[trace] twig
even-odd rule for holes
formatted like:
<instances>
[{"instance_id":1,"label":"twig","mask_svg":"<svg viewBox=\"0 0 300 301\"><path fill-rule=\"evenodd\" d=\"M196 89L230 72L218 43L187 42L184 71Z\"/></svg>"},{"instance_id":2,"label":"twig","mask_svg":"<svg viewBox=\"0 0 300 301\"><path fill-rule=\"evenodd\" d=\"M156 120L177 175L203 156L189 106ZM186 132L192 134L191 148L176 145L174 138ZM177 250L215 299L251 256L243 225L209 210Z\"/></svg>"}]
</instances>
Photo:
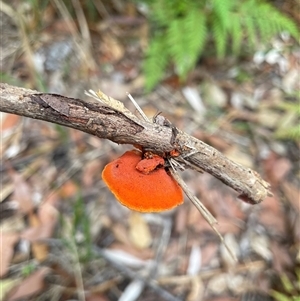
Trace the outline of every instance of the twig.
<instances>
[{"instance_id":1,"label":"twig","mask_svg":"<svg viewBox=\"0 0 300 301\"><path fill-rule=\"evenodd\" d=\"M175 138L171 127L141 120L124 107L122 103L100 92L96 93L107 104L103 105L99 102L76 99L58 95L42 93L5 84L0 84L0 111L46 121L77 129L99 137L107 139L120 144L126 144L139 145L146 149L158 154L166 154L173 150L177 150L182 157L195 150L195 154L186 157L185 160L191 164L211 174L238 192L241 199L252 204L260 203L269 195L271 195L269 183L265 182L257 173L232 161L212 147L197 139L177 129Z\"/></svg>"},{"instance_id":2,"label":"twig","mask_svg":"<svg viewBox=\"0 0 300 301\"><path fill-rule=\"evenodd\" d=\"M149 118L148 118L140 107L131 95L132 94L127 93L127 95L138 111L142 117L143 117L144 121L150 122Z\"/></svg>"}]
</instances>

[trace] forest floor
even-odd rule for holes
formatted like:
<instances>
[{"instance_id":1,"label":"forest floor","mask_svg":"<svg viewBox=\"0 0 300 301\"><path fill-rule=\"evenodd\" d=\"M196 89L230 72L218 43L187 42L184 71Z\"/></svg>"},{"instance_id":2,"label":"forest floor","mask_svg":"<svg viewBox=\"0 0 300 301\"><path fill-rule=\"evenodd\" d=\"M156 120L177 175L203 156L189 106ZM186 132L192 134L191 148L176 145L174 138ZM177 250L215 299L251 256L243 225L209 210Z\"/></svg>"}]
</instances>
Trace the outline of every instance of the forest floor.
<instances>
[{"instance_id":1,"label":"forest floor","mask_svg":"<svg viewBox=\"0 0 300 301\"><path fill-rule=\"evenodd\" d=\"M136 112L125 92L130 92L149 118L160 112L180 129L212 146L234 161L259 172L272 186L273 196L254 206L241 202L234 191L208 174L187 170L181 173L182 178L218 221L217 227L229 247L238 258L238 262L233 261L218 237L187 198L183 205L167 212L143 214L131 211L119 203L102 181L101 174L105 165L133 147L113 143L75 130L44 122L1 113L1 186L0 215L1 242L0 271L0 300L84 300L88 301L129 300L245 301L270 300L300 300L300 207L299 141L293 138L299 136L299 71L300 47L286 36L277 37L266 47L253 56L247 55L242 58L228 57L224 62L208 56L201 59L184 84L171 74L151 93L144 93L144 78L141 71L143 53L147 40L145 25L139 17L123 18L119 16L94 24L90 42L73 30L63 18L54 18L54 12L48 9L42 17L47 26L22 39L29 44L21 51L19 29L8 15L1 13L2 27L1 49L5 59L2 63L2 82L46 92L86 99L85 89L101 90L107 95L124 102L131 111Z\"/></svg>"}]
</instances>

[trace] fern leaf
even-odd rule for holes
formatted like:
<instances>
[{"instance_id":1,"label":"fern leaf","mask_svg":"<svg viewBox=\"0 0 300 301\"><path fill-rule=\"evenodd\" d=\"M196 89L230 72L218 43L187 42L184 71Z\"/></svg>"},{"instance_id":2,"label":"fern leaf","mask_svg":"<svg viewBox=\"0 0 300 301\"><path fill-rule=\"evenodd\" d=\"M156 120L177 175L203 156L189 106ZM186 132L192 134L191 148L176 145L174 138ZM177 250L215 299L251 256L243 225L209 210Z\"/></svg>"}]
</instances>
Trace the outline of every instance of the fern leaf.
<instances>
[{"instance_id":1,"label":"fern leaf","mask_svg":"<svg viewBox=\"0 0 300 301\"><path fill-rule=\"evenodd\" d=\"M266 43L273 36L283 31L289 32L294 38L299 39L299 32L294 22L290 19L278 11L275 7L270 4L263 1L249 0L244 3L246 4L241 5L242 18L244 21L244 27L248 37L248 41L253 48L256 44L260 36L261 42Z\"/></svg>"},{"instance_id":2,"label":"fern leaf","mask_svg":"<svg viewBox=\"0 0 300 301\"><path fill-rule=\"evenodd\" d=\"M213 11L216 17L217 18L218 18L220 23L224 29L228 28L231 21L230 16L230 12L232 11L232 7L235 1L231 0L213 0Z\"/></svg>"},{"instance_id":3,"label":"fern leaf","mask_svg":"<svg viewBox=\"0 0 300 301\"><path fill-rule=\"evenodd\" d=\"M181 18L173 21L169 26L169 27L167 31L167 42L172 59L174 62L177 70L176 70L178 74L182 76L186 71L187 56L185 48L186 46L186 38L184 28L184 20L185 19Z\"/></svg>"},{"instance_id":4,"label":"fern leaf","mask_svg":"<svg viewBox=\"0 0 300 301\"><path fill-rule=\"evenodd\" d=\"M190 1L170 0L163 0L165 1L158 0L154 0L152 4L153 16L155 21L158 22L158 25L166 26L167 27L169 23L176 19L180 17L181 14L185 14L188 9L190 9L189 2Z\"/></svg>"},{"instance_id":5,"label":"fern leaf","mask_svg":"<svg viewBox=\"0 0 300 301\"><path fill-rule=\"evenodd\" d=\"M215 42L216 52L217 50L217 55L219 58L223 58L225 55L226 49L226 45L227 33L218 18L215 18L213 23L212 25L213 37Z\"/></svg>"},{"instance_id":6,"label":"fern leaf","mask_svg":"<svg viewBox=\"0 0 300 301\"><path fill-rule=\"evenodd\" d=\"M169 56L166 45L164 37L157 37L153 38L149 46L143 65L143 69L146 79L145 87L148 92L162 79L164 75L165 69L168 63L168 56Z\"/></svg>"},{"instance_id":7,"label":"fern leaf","mask_svg":"<svg viewBox=\"0 0 300 301\"><path fill-rule=\"evenodd\" d=\"M258 8L256 12L256 17L261 20L263 21L266 26L271 26L272 30L272 35L277 34L283 31L288 31L295 39L299 38L299 33L298 29L296 25L293 21L283 14L279 12L276 8L268 3L261 2L258 6Z\"/></svg>"},{"instance_id":8,"label":"fern leaf","mask_svg":"<svg viewBox=\"0 0 300 301\"><path fill-rule=\"evenodd\" d=\"M243 36L243 32L239 15L234 13L231 16L231 30L232 46L232 50L235 55L237 55L239 54L241 49Z\"/></svg>"},{"instance_id":9,"label":"fern leaf","mask_svg":"<svg viewBox=\"0 0 300 301\"><path fill-rule=\"evenodd\" d=\"M185 23L186 47L186 51L189 57L189 62L188 67L189 69L193 68L197 60L202 53L206 41L207 33L207 29L206 18L203 12L196 10L191 10L185 19Z\"/></svg>"},{"instance_id":10,"label":"fern leaf","mask_svg":"<svg viewBox=\"0 0 300 301\"><path fill-rule=\"evenodd\" d=\"M185 78L187 74L194 66L197 60L202 52L206 39L207 30L206 23L205 15L197 10L189 10L187 15L179 19L174 20L169 26L167 33L167 41L169 49L170 54L172 55L172 59L175 65L177 74L183 79Z\"/></svg>"},{"instance_id":11,"label":"fern leaf","mask_svg":"<svg viewBox=\"0 0 300 301\"><path fill-rule=\"evenodd\" d=\"M157 24L155 25L162 26L167 26L169 22L173 19L173 17L170 11L169 11L165 1L153 1L152 8L153 12L152 14L153 22Z\"/></svg>"}]
</instances>

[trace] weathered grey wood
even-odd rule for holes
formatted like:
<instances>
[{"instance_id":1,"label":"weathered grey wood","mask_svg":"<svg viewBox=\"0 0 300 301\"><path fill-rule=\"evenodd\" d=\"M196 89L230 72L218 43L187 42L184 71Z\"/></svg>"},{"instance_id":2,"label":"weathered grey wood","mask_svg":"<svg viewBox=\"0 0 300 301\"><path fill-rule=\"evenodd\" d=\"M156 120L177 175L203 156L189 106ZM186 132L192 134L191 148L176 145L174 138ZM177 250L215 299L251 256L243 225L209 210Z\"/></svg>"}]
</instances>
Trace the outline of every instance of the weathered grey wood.
<instances>
[{"instance_id":1,"label":"weathered grey wood","mask_svg":"<svg viewBox=\"0 0 300 301\"><path fill-rule=\"evenodd\" d=\"M259 174L232 161L214 148L195 138L177 129L172 131L172 127L144 121L139 119L127 110L118 110L108 106L103 105L99 102L93 100L89 101L85 101L64 96L49 94L39 94L39 92L9 85L0 83L0 111L10 113L54 123L69 127L121 144L126 144L139 145L146 149L159 154L166 154L175 149L178 150L183 157L191 152L196 153L185 158L190 165L196 169L200 168L214 176L238 192L241 199L252 204L257 204L271 194L270 189L270 185L261 178ZM182 162L181 156L176 159Z\"/></svg>"}]
</instances>

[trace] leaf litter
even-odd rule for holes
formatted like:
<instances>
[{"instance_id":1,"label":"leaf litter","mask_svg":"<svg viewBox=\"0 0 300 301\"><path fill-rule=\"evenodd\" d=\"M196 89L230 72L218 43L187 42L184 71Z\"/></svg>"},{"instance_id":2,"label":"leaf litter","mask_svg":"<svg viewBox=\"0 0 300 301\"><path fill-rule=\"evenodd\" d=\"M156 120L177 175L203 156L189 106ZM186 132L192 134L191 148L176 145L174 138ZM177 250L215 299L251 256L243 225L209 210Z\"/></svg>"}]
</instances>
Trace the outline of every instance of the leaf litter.
<instances>
[{"instance_id":1,"label":"leaf litter","mask_svg":"<svg viewBox=\"0 0 300 301\"><path fill-rule=\"evenodd\" d=\"M2 244L1 275L13 283L16 274L20 276L27 263L28 255L21 261L15 261L22 249L20 239L30 242L30 258L38 261L38 268L29 276L15 284L10 298L35 300L37 294L41 300L47 300L47 293L59 288L58 300L79 299L78 287L84 287L86 300L118 300L126 289L131 290L130 299L136 293L140 300L159 299L173 300L167 293L179 300L236 300L254 291L258 296L261 290L267 294L273 285L269 276L278 277L283 271L294 277L296 267L299 263L299 172L294 167L300 160L295 154L299 149L299 141L277 139L274 134L281 126L284 111L278 107L278 102L295 102L295 97L288 94L296 89L298 84L295 80L295 64L298 54L283 45L280 57L283 63L277 64L271 51L260 62L242 61L235 76L229 76L230 62L218 67L210 62L205 62L198 67L202 77L200 89L196 78L192 84L194 96L188 100L180 93L179 81L169 79L149 95L142 96L139 89L134 90L139 68L134 47L126 48L119 38L122 27L115 23L110 27L120 34L103 34L102 41L108 41L114 51L108 52L107 45L96 45L104 57L96 56L98 63L105 68L100 73L93 72L88 80L79 77L85 72L77 58L73 57L69 77L61 70L48 70L49 87L60 93L84 98L83 91L92 87L99 89L104 81L112 93L105 91L107 95L115 97L112 90L127 90L136 95L135 99L144 98L140 104L146 104L148 112L162 111L173 124L223 151L233 158L265 175L272 184L274 196L254 207L238 202L231 190L208 175L185 171L182 175L187 184L218 221L217 227L239 258L238 263L233 264L218 239L199 212L188 202L175 210L159 214L134 215L126 208L121 207L101 181L101 172L104 165L124 152L125 146L116 146L107 141L99 141L88 135L27 119L13 140L1 146L2 157L8 165L3 166L1 179L5 194L4 202L18 204L14 216L1 219L2 239L8 242ZM86 256L89 245L102 249L102 256ZM41 33L48 39L50 46L54 41L55 27L51 27L49 32ZM165 243L163 232L168 227L163 220L170 220L171 232ZM204 120L189 105L199 108L199 98L202 110L207 112ZM23 173L38 158L43 159L35 167L33 173ZM135 279L146 275L147 279L135 289ZM50 272L59 279L55 282L43 277ZM65 145L66 153L57 152L57 145ZM83 205L75 212L78 198L82 200ZM66 31L67 20L63 20L59 26ZM106 284L99 294L95 293L100 284ZM298 121L294 117L286 122L290 125ZM242 73L247 74L249 79L240 80ZM109 98L121 111L125 109ZM68 29L67 34L61 31L62 38L71 34ZM156 279L159 286L152 285L152 279ZM95 147L100 150L96 155L92 153ZM10 117L13 125L19 121ZM289 69L285 71L286 62L290 63ZM125 99L125 107L132 108ZM88 239L88 233L92 229L92 237ZM40 49L47 49L47 45L43 44ZM12 224L19 224L18 228L13 228ZM80 262L80 269L74 267Z\"/></svg>"}]
</instances>

